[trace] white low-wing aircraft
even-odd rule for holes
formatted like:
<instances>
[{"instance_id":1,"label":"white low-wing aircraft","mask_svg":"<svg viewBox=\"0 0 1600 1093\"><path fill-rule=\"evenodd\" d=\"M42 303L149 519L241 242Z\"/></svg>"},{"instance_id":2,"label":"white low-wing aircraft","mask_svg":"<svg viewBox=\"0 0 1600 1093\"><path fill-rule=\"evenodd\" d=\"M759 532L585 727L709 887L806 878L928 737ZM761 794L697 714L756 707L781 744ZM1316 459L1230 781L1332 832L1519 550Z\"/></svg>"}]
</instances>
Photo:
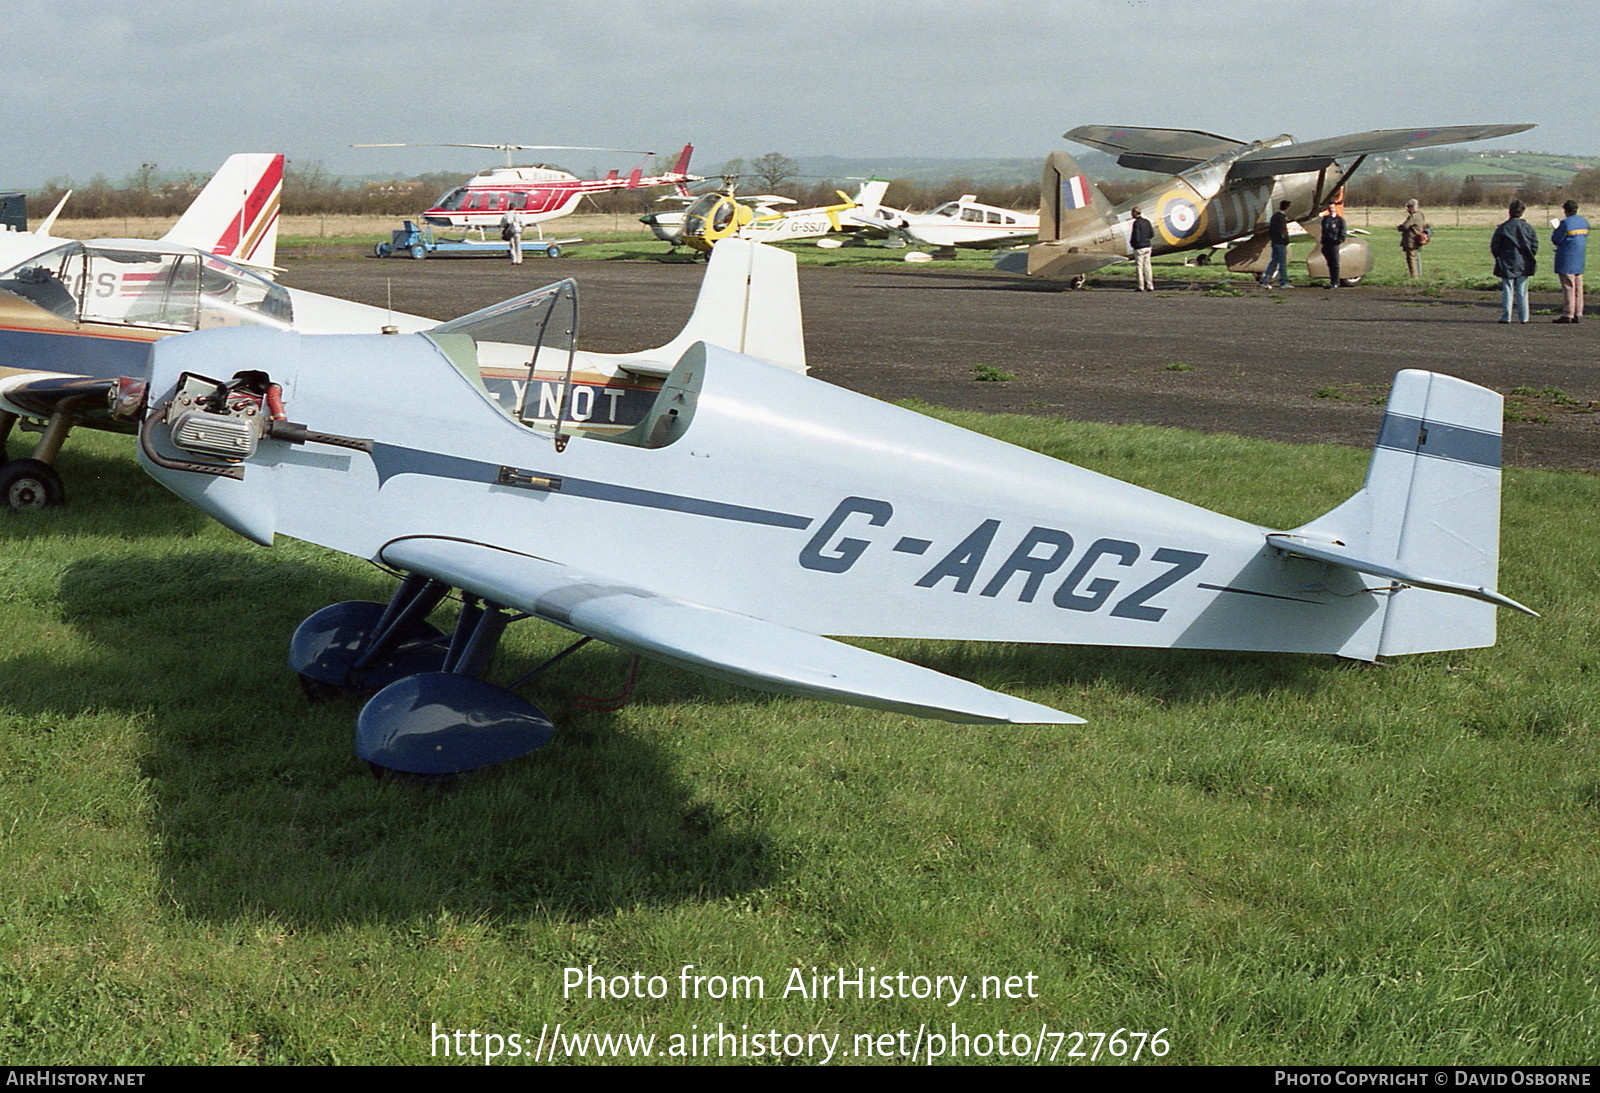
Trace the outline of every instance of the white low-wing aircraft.
<instances>
[{"instance_id":1,"label":"white low-wing aircraft","mask_svg":"<svg viewBox=\"0 0 1600 1093\"><path fill-rule=\"evenodd\" d=\"M531 704L481 677L505 624L528 616L692 671L769 690L967 723L1075 723L1079 717L822 636L873 636L1324 653L1359 659L1493 644L1497 606L1521 607L1497 591L1501 397L1453 377L1408 370L1397 376L1363 489L1321 518L1289 531L1249 524L819 382L727 349L697 342L683 352L643 421L622 435L571 437L496 403L478 383L472 338L434 335L319 337L256 328L186 334L155 346L140 458L156 479L239 533L264 545L286 534L405 572L390 604L347 602L311 614L292 639L290 663L312 687L374 692L358 719L357 754L378 766L432 775L520 756L550 739L550 721ZM466 603L448 639L423 620L452 588ZM739 257L748 242L719 244L713 263Z\"/></svg>"},{"instance_id":2,"label":"white low-wing aircraft","mask_svg":"<svg viewBox=\"0 0 1600 1093\"><path fill-rule=\"evenodd\" d=\"M885 206L863 207L847 215L847 219L879 231L899 236L907 242L945 254L953 254L955 247L990 247L1006 245L1034 237L1039 233L1040 215L988 205L977 201L975 195L967 194L954 201L947 202L925 213L914 213Z\"/></svg>"}]
</instances>

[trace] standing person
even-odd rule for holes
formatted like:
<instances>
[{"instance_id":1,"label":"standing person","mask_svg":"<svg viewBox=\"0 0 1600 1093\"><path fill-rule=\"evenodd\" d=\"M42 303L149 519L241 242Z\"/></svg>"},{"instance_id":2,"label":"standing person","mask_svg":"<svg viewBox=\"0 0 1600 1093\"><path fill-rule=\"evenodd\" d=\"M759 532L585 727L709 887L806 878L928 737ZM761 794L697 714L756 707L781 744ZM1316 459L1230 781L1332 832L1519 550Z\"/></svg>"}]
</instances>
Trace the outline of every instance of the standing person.
<instances>
[{"instance_id":1,"label":"standing person","mask_svg":"<svg viewBox=\"0 0 1600 1093\"><path fill-rule=\"evenodd\" d=\"M1420 266L1420 250L1431 238L1429 226L1420 209L1418 200L1413 198L1405 203L1406 217L1397 227L1400 237L1400 245L1405 258L1409 279L1419 279L1421 275Z\"/></svg>"},{"instance_id":2,"label":"standing person","mask_svg":"<svg viewBox=\"0 0 1600 1093\"><path fill-rule=\"evenodd\" d=\"M1578 215L1578 203L1569 199L1562 207L1567 216L1557 223L1551 237L1552 244L1555 248L1554 269L1558 275L1564 296L1562 316L1552 321L1556 323L1579 323L1584 311L1583 277L1586 255L1586 240L1590 225L1586 219Z\"/></svg>"},{"instance_id":3,"label":"standing person","mask_svg":"<svg viewBox=\"0 0 1600 1093\"><path fill-rule=\"evenodd\" d=\"M1154 234L1151 222L1142 216L1140 207L1131 208L1132 218L1129 242L1135 256L1138 280L1138 291L1153 291L1153 279L1151 261Z\"/></svg>"},{"instance_id":4,"label":"standing person","mask_svg":"<svg viewBox=\"0 0 1600 1093\"><path fill-rule=\"evenodd\" d=\"M521 264L523 260L522 242L523 226L522 214L517 208L508 208L502 218L501 225L502 238L508 242L510 249L510 259L513 264Z\"/></svg>"},{"instance_id":5,"label":"standing person","mask_svg":"<svg viewBox=\"0 0 1600 1093\"><path fill-rule=\"evenodd\" d=\"M1513 200L1508 207L1508 219L1496 229L1491 239L1490 252L1495 258L1494 274L1501 280L1502 315L1498 323L1511 323L1514 306L1520 323L1529 323L1527 280L1535 271L1538 240L1533 228L1522 217L1526 206L1519 200Z\"/></svg>"},{"instance_id":6,"label":"standing person","mask_svg":"<svg viewBox=\"0 0 1600 1093\"><path fill-rule=\"evenodd\" d=\"M1287 199L1279 202L1277 211L1270 218L1268 232L1270 247L1270 258L1261 282L1264 287L1270 287L1276 273L1279 288L1290 288L1288 279L1287 252L1289 241L1288 219L1286 213L1291 204Z\"/></svg>"},{"instance_id":7,"label":"standing person","mask_svg":"<svg viewBox=\"0 0 1600 1093\"><path fill-rule=\"evenodd\" d=\"M1340 285L1340 248L1349 236L1345 219L1339 214L1334 206L1329 205L1321 220L1320 248L1329 269L1329 289L1337 289Z\"/></svg>"}]
</instances>

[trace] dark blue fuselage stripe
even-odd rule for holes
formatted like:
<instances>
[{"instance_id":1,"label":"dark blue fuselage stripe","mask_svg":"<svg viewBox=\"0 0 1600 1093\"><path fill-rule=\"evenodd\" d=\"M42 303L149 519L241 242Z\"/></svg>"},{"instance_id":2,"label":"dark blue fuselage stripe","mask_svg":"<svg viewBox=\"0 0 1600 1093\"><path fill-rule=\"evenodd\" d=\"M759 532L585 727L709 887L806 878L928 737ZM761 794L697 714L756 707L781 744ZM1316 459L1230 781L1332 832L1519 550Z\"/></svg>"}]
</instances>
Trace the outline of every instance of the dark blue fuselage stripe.
<instances>
[{"instance_id":1,"label":"dark blue fuselage stripe","mask_svg":"<svg viewBox=\"0 0 1600 1093\"><path fill-rule=\"evenodd\" d=\"M798 515L552 474L562 482L557 494L666 510L714 518L805 530L812 522L811 518ZM416 474L492 484L498 480L501 465L376 442L371 453L379 474L380 486L390 478L402 474Z\"/></svg>"},{"instance_id":2,"label":"dark blue fuselage stripe","mask_svg":"<svg viewBox=\"0 0 1600 1093\"><path fill-rule=\"evenodd\" d=\"M0 366L21 371L46 371L103 379L125 376L143 377L147 372L152 341L90 335L9 329L0 329Z\"/></svg>"},{"instance_id":3,"label":"dark blue fuselage stripe","mask_svg":"<svg viewBox=\"0 0 1600 1093\"><path fill-rule=\"evenodd\" d=\"M1381 424L1377 447L1497 469L1501 466L1501 434L1395 414L1386 414Z\"/></svg>"}]
</instances>

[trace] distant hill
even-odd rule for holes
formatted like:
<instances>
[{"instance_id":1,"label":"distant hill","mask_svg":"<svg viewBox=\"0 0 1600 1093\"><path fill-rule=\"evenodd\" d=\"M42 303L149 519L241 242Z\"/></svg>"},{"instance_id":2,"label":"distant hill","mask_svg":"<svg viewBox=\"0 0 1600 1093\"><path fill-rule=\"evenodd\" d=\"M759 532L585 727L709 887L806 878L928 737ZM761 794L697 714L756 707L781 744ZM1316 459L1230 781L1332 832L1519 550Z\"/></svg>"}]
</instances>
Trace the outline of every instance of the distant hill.
<instances>
[{"instance_id":1,"label":"distant hill","mask_svg":"<svg viewBox=\"0 0 1600 1093\"><path fill-rule=\"evenodd\" d=\"M964 178L979 186L1037 185L1048 148L1042 148L1037 157L992 159L888 157L873 159L817 155L794 156L802 175L830 179L864 178L905 179L924 184L940 184ZM1095 178L1117 178L1129 175L1110 156L1088 150L1074 150L1075 159Z\"/></svg>"},{"instance_id":2,"label":"distant hill","mask_svg":"<svg viewBox=\"0 0 1600 1093\"><path fill-rule=\"evenodd\" d=\"M803 176L832 179L867 178L907 179L922 184L939 184L963 178L981 186L1007 186L1036 183L1048 148L1041 148L1038 157L992 159L887 157L880 159L818 155L794 156ZM1459 183L1470 175L1528 175L1557 186L1569 180L1579 171L1600 167L1600 158L1511 150L1474 151L1464 147L1429 149L1407 155L1373 156L1363 166L1360 174L1423 172ZM1121 168L1110 155L1061 143L1092 178L1117 181L1155 178L1153 174Z\"/></svg>"},{"instance_id":3,"label":"distant hill","mask_svg":"<svg viewBox=\"0 0 1600 1093\"><path fill-rule=\"evenodd\" d=\"M1425 155L1419 154L1409 160L1400 156L1383 157L1381 162L1368 164L1366 169L1375 168L1386 171L1423 171L1462 182L1468 175L1517 175L1532 176L1548 183L1558 184L1568 181L1579 171L1600 167L1600 159L1509 150L1490 150L1478 152L1459 149Z\"/></svg>"}]
</instances>

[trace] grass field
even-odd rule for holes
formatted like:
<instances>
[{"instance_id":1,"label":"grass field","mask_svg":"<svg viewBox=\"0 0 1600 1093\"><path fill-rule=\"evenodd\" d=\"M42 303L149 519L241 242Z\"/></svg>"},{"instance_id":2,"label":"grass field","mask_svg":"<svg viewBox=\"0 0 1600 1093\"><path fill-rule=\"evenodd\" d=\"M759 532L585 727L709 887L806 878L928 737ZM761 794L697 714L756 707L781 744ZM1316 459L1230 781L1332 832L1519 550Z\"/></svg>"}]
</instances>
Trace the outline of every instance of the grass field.
<instances>
[{"instance_id":1,"label":"grass field","mask_svg":"<svg viewBox=\"0 0 1600 1093\"><path fill-rule=\"evenodd\" d=\"M385 597L389 579L369 566L294 542L255 548L163 493L136 470L126 437L76 437L63 458L71 505L0 526L0 629L5 641L0 727L0 1057L10 1064L438 1062L434 1029L521 1035L528 1053L547 1023L569 1034L654 1034L659 1057L678 1035L727 1028L842 1038L835 1050L860 1063L861 1036L919 1032L1026 1035L1060 1063L1095 1044L1053 1033L1161 1033L1169 1063L1590 1063L1600 1025L1600 701L1597 697L1600 479L1534 470L1507 473L1502 590L1544 612L1540 620L1505 614L1497 648L1408 658L1374 669L1313 657L887 642L872 646L1089 718L1078 727L964 727L763 695L648 666L633 704L612 715L576 709L576 694L614 691L627 658L596 645L565 661L535 695L563 728L546 752L440 789L373 781L349 754L355 704L307 705L283 663L287 637L300 617L334 599ZM1161 430L929 412L1244 518L1287 528L1329 507L1360 485L1363 453ZM792 968L972 978L962 1002L783 996ZM563 990L565 968L662 978L663 999L597 998ZM510 631L495 676L508 679L559 647L557 635L526 624ZM707 975L761 977L765 998L685 998L679 968ZM1017 997L974 998L983 975L1011 981Z\"/></svg>"}]
</instances>

